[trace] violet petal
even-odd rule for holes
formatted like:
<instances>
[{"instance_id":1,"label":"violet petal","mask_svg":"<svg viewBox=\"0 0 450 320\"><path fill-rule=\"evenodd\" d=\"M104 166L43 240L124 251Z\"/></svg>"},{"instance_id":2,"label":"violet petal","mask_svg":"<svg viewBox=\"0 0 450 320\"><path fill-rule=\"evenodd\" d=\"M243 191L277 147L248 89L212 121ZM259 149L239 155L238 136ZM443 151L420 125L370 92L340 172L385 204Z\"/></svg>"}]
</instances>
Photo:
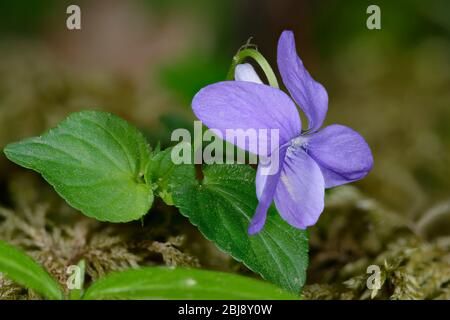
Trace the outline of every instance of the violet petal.
<instances>
[{"instance_id":1,"label":"violet petal","mask_svg":"<svg viewBox=\"0 0 450 320\"><path fill-rule=\"evenodd\" d=\"M318 132L308 136L306 148L308 154L319 164L325 179L325 187L329 188L361 179L366 176L373 166L373 159L371 151L368 145L364 139L360 134L348 127L334 124L326 127Z\"/></svg>"},{"instance_id":2,"label":"violet petal","mask_svg":"<svg viewBox=\"0 0 450 320\"><path fill-rule=\"evenodd\" d=\"M305 114L308 120L308 130L317 131L321 126L325 119L328 107L328 95L324 87L319 83L314 80L304 66L302 61L298 55L296 49L295 40L292 31L284 31L280 36L278 44L277 61L279 70L284 84L293 98Z\"/></svg>"},{"instance_id":3,"label":"violet petal","mask_svg":"<svg viewBox=\"0 0 450 320\"><path fill-rule=\"evenodd\" d=\"M275 158L275 152L278 160L271 162L272 164L265 166L261 164L257 167L261 178L263 177L263 180L256 181L256 186L259 202L247 232L252 235L261 231L265 223L268 210L273 201L273 198L276 190L283 164L283 159L285 158L287 147L283 146L279 149L275 150L271 156L271 158ZM269 168L269 171L264 170Z\"/></svg>"},{"instance_id":4,"label":"violet petal","mask_svg":"<svg viewBox=\"0 0 450 320\"><path fill-rule=\"evenodd\" d=\"M287 152L274 197L276 207L281 217L291 225L297 228L303 229L316 223L324 208L324 179L320 169L316 162L304 152L301 148L295 149L291 148Z\"/></svg>"},{"instance_id":5,"label":"violet petal","mask_svg":"<svg viewBox=\"0 0 450 320\"><path fill-rule=\"evenodd\" d=\"M291 99L282 91L263 84L241 81L225 81L210 85L200 90L195 96L192 102L192 107L195 114L209 129L218 129L227 141L253 153L267 156L274 149L287 142L294 137L299 135L301 131L301 124L297 108ZM279 143L271 143L270 134L273 129L279 129ZM243 129L238 134L242 139L226 135L226 129ZM267 147L269 153L258 152L258 145ZM259 134L251 136L244 131L249 129ZM267 134L260 135L260 129L266 129Z\"/></svg>"}]
</instances>

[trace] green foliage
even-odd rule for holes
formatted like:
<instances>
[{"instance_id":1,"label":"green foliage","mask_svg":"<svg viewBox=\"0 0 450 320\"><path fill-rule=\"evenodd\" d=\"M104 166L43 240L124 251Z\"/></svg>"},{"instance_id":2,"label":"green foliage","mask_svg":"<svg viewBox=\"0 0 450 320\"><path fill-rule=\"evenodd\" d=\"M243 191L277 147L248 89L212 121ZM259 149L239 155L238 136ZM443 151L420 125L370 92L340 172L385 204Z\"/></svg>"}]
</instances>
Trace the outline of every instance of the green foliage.
<instances>
[{"instance_id":1,"label":"green foliage","mask_svg":"<svg viewBox=\"0 0 450 320\"><path fill-rule=\"evenodd\" d=\"M183 215L187 216L192 224L196 225L206 238L212 241L222 250L233 256L236 260L241 261L252 270L262 275L262 277L294 293L299 293L305 281L308 258L308 240L306 231L293 228L283 221L273 207L269 210L267 222L263 230L258 235L248 236L247 229L250 221L254 213L257 203L255 188L255 170L245 165L207 165L203 169L203 181L196 180L196 173L193 165L178 165L172 172L172 178L169 182L169 187L175 204Z\"/></svg>"},{"instance_id":2,"label":"green foliage","mask_svg":"<svg viewBox=\"0 0 450 320\"><path fill-rule=\"evenodd\" d=\"M125 271L111 274L95 282L86 292L83 298L88 299L203 299L296 299L296 297L270 284L258 280L232 274L195 269L152 267Z\"/></svg>"},{"instance_id":3,"label":"green foliage","mask_svg":"<svg viewBox=\"0 0 450 320\"><path fill-rule=\"evenodd\" d=\"M171 158L171 148L161 151L157 150L151 154L143 136L133 127L120 118L104 112L84 111L71 115L56 128L41 136L8 145L4 150L8 158L21 165L39 172L67 202L90 217L103 221L124 222L140 218L148 211L153 201L153 191L169 205L175 205L203 234L206 238L214 242L219 248L261 275L266 279L293 293L299 293L305 281L308 258L308 241L306 232L292 227L282 220L274 208L270 209L264 230L257 235L248 236L247 229L258 202L255 189L255 170L245 165L211 165L203 167L203 181L197 180L195 165L175 165ZM184 150L193 150L188 146Z\"/></svg>"},{"instance_id":4,"label":"green foliage","mask_svg":"<svg viewBox=\"0 0 450 320\"><path fill-rule=\"evenodd\" d=\"M102 221L123 222L139 219L148 211L153 201L153 193L143 180L143 173L149 158L149 148L145 139L137 129L118 117L105 112L93 111L82 111L71 115L58 126L42 136L28 139L7 145L4 152L10 160L22 166L39 172L69 204L78 209L88 216Z\"/></svg>"},{"instance_id":5,"label":"green foliage","mask_svg":"<svg viewBox=\"0 0 450 320\"><path fill-rule=\"evenodd\" d=\"M258 280L232 274L195 269L156 267L132 269L107 275L95 282L82 295L82 290L72 291L70 295L71 299L173 299L296 299L295 295L290 294L275 286ZM58 283L39 265L26 254L4 242L0 241L0 271L14 281L41 294L45 297L51 299L62 299L63 295ZM84 268L83 260L78 267Z\"/></svg>"},{"instance_id":6,"label":"green foliage","mask_svg":"<svg viewBox=\"0 0 450 320\"><path fill-rule=\"evenodd\" d=\"M5 276L18 283L33 290L49 299L62 299L62 292L57 282L39 265L32 259L23 252L0 240L0 272L4 274Z\"/></svg>"},{"instance_id":7,"label":"green foliage","mask_svg":"<svg viewBox=\"0 0 450 320\"><path fill-rule=\"evenodd\" d=\"M174 179L173 171L176 167L171 160L171 152L172 148L169 148L157 153L151 158L149 162L144 176L147 183L155 185L157 188L156 192L158 196L162 198L165 203L169 205L173 205L173 200L168 188L169 184L169 181Z\"/></svg>"}]
</instances>

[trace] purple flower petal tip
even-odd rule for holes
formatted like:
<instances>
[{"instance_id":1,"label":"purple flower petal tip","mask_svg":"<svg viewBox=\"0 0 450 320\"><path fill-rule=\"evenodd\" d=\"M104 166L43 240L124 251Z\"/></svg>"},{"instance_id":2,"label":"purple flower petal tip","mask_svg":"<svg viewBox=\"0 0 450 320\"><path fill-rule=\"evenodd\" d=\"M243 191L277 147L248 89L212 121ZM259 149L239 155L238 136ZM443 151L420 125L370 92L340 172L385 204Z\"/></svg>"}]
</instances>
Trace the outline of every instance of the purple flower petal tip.
<instances>
[{"instance_id":1,"label":"purple flower petal tip","mask_svg":"<svg viewBox=\"0 0 450 320\"><path fill-rule=\"evenodd\" d=\"M263 229L264 223L265 222L261 223L253 222L253 220L248 229L248 234L250 235L254 235L258 233Z\"/></svg>"},{"instance_id":2,"label":"purple flower petal tip","mask_svg":"<svg viewBox=\"0 0 450 320\"><path fill-rule=\"evenodd\" d=\"M325 119L328 108L328 95L326 90L321 84L314 80L304 65L297 53L294 35L292 31L284 31L280 36L278 44L277 61L279 70L284 84L293 98L305 114L308 120L308 129L312 131L318 130L321 126Z\"/></svg>"},{"instance_id":3,"label":"purple flower petal tip","mask_svg":"<svg viewBox=\"0 0 450 320\"><path fill-rule=\"evenodd\" d=\"M307 149L308 154L317 162L321 169L325 179L325 187L329 188L358 180L363 178L373 169L373 156L369 146L365 140L359 133L348 127L334 124L326 127L308 138Z\"/></svg>"}]
</instances>

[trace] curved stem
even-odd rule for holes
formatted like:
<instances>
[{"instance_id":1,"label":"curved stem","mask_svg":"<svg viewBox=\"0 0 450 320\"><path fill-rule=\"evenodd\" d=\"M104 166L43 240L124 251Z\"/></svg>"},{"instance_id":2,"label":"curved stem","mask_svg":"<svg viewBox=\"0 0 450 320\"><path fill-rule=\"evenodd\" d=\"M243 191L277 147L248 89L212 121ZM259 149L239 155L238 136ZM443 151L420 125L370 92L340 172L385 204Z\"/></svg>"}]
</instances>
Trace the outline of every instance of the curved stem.
<instances>
[{"instance_id":1,"label":"curved stem","mask_svg":"<svg viewBox=\"0 0 450 320\"><path fill-rule=\"evenodd\" d=\"M245 61L245 59L250 58L256 61L263 71L267 79L270 86L277 88L279 88L278 82L276 77L272 69L267 61L260 52L254 49L245 48L247 49L240 50L233 58L232 63L228 72L227 76L227 80L234 80L234 72L237 65Z\"/></svg>"}]
</instances>

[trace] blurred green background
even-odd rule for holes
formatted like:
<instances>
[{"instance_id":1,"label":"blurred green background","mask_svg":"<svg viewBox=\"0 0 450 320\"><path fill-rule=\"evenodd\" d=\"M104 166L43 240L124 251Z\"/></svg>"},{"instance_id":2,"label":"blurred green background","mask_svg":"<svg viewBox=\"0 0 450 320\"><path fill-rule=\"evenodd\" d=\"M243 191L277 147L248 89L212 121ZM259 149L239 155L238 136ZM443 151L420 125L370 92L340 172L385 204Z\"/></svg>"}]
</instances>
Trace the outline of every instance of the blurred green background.
<instances>
[{"instance_id":1,"label":"blurred green background","mask_svg":"<svg viewBox=\"0 0 450 320\"><path fill-rule=\"evenodd\" d=\"M381 9L382 30L366 29L366 7L374 1L267 1L148 0L44 1L5 0L0 2L0 143L2 147L8 142L39 133L54 124L71 111L89 108L101 108L117 113L142 127L153 140L167 141L171 129L186 125L191 118L190 99L205 84L223 80L233 54L250 37L275 68L277 39L283 29L292 29L295 33L299 52L309 70L329 90L330 102L327 123L339 123L351 126L363 134L373 149L375 160L374 171L363 181L358 183L361 188L395 209L416 217L437 201L448 201L450 185L450 2L444 0L428 1L376 1ZM79 4L82 12L82 31L68 31L65 25L66 7L70 4ZM2 160L2 175L7 174Z\"/></svg>"},{"instance_id":2,"label":"blurred green background","mask_svg":"<svg viewBox=\"0 0 450 320\"><path fill-rule=\"evenodd\" d=\"M107 0L73 1L49 0L1 0L0 5L0 145L38 134L51 127L71 112L83 109L102 109L116 113L137 125L146 132L152 144L168 144L171 129L190 126L193 116L189 106L192 96L204 85L224 79L233 55L250 37L276 70L276 44L282 30L291 28L295 33L298 51L312 76L325 86L329 94L329 111L326 124L339 123L352 127L365 137L373 151L375 163L373 171L363 180L354 184L364 194L418 225L431 214L438 216L436 234L450 234L450 0L421 1L417 0L377 1L353 0L342 1L196 0ZM10 205L9 180L18 168L7 161L2 154L0 162L0 203L5 206ZM77 3L81 8L82 30L69 31L66 27L66 6ZM366 7L376 3L381 9L381 30L367 30L366 25Z\"/></svg>"}]
</instances>

